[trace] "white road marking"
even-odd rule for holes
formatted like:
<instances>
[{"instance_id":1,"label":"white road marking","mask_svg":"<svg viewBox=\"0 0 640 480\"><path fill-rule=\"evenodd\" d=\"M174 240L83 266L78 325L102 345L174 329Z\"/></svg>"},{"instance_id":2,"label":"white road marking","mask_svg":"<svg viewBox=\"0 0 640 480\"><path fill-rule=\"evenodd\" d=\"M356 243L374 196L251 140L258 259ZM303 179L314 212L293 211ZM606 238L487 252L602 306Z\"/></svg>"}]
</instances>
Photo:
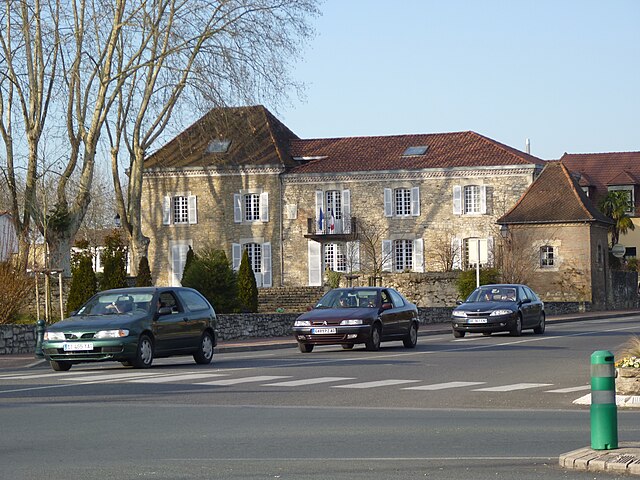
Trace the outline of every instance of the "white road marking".
<instances>
[{"instance_id":1,"label":"white road marking","mask_svg":"<svg viewBox=\"0 0 640 480\"><path fill-rule=\"evenodd\" d=\"M584 385L583 386L573 387L560 389L550 390L545 391L548 393L568 393L587 390L591 389L591 385Z\"/></svg>"},{"instance_id":2,"label":"white road marking","mask_svg":"<svg viewBox=\"0 0 640 480\"><path fill-rule=\"evenodd\" d=\"M496 387L490 387L478 389L474 389L473 391L489 392L506 392L510 391L521 390L540 387L551 386L554 384L542 383L518 383Z\"/></svg>"},{"instance_id":3,"label":"white road marking","mask_svg":"<svg viewBox=\"0 0 640 480\"><path fill-rule=\"evenodd\" d=\"M91 381L100 381L121 380L125 380L135 378L148 377L152 376L156 376L159 374L156 372L138 372L132 373L128 373L102 374L98 373L81 377L65 378L63 379L65 380L82 382Z\"/></svg>"},{"instance_id":4,"label":"white road marking","mask_svg":"<svg viewBox=\"0 0 640 480\"><path fill-rule=\"evenodd\" d=\"M86 375L87 371L67 372L59 372L49 371L48 373L20 375L2 375L0 379L15 380L26 380L38 378L44 378L48 377L52 378L61 379L67 376L74 375Z\"/></svg>"},{"instance_id":5,"label":"white road marking","mask_svg":"<svg viewBox=\"0 0 640 480\"><path fill-rule=\"evenodd\" d=\"M142 378L130 380L126 383L149 383L154 384L159 383L178 382L182 381L199 379L215 377L226 376L226 374L218 374L196 373L190 374L180 374L157 377L152 377Z\"/></svg>"},{"instance_id":6,"label":"white road marking","mask_svg":"<svg viewBox=\"0 0 640 480\"><path fill-rule=\"evenodd\" d=\"M333 386L332 388L358 389L364 389L380 387L385 386L397 385L409 383L419 382L419 380L398 380L390 379L388 380L374 381L344 385Z\"/></svg>"},{"instance_id":7,"label":"white road marking","mask_svg":"<svg viewBox=\"0 0 640 480\"><path fill-rule=\"evenodd\" d=\"M194 385L217 386L226 386L239 384L246 383L257 382L261 382L279 379L284 378L290 378L290 376L255 376L251 377L245 377L236 379L232 379L220 380L208 382L198 382Z\"/></svg>"},{"instance_id":8,"label":"white road marking","mask_svg":"<svg viewBox=\"0 0 640 480\"><path fill-rule=\"evenodd\" d=\"M455 381L449 382L436 384L408 387L403 388L403 390L425 390L429 391L434 390L440 390L452 388L457 388L478 385L485 384L488 382L472 382Z\"/></svg>"},{"instance_id":9,"label":"white road marking","mask_svg":"<svg viewBox=\"0 0 640 480\"><path fill-rule=\"evenodd\" d=\"M319 378L314 378L299 380L295 380L275 383L265 384L262 386L288 386L292 387L317 384L334 382L346 380L353 380L355 377L317 377Z\"/></svg>"}]
</instances>

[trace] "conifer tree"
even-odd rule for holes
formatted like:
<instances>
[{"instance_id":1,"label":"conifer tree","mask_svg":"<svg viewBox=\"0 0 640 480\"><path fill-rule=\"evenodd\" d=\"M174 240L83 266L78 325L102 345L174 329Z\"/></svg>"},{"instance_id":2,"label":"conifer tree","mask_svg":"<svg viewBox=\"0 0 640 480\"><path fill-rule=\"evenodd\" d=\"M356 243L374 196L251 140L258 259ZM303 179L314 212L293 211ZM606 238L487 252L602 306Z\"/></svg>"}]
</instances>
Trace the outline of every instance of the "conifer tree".
<instances>
[{"instance_id":1,"label":"conifer tree","mask_svg":"<svg viewBox=\"0 0 640 480\"><path fill-rule=\"evenodd\" d=\"M249 259L247 250L244 250L238 272L238 299L244 310L250 312L257 312L258 308L258 291L254 273L249 263Z\"/></svg>"},{"instance_id":2,"label":"conifer tree","mask_svg":"<svg viewBox=\"0 0 640 480\"><path fill-rule=\"evenodd\" d=\"M126 264L127 252L121 236L119 230L115 230L110 235L105 236L105 249L102 255L102 262L104 271L102 281L100 286L102 290L127 287L126 276Z\"/></svg>"},{"instance_id":3,"label":"conifer tree","mask_svg":"<svg viewBox=\"0 0 640 480\"><path fill-rule=\"evenodd\" d=\"M153 282L147 257L146 256L141 258L137 270L138 274L136 278L136 287L153 286Z\"/></svg>"},{"instance_id":4,"label":"conifer tree","mask_svg":"<svg viewBox=\"0 0 640 480\"><path fill-rule=\"evenodd\" d=\"M67 300L66 311L67 315L76 310L86 302L90 297L96 293L97 289L97 282L95 273L93 269L93 262L90 254L85 251L74 256L72 260L72 276L69 294Z\"/></svg>"}]
</instances>

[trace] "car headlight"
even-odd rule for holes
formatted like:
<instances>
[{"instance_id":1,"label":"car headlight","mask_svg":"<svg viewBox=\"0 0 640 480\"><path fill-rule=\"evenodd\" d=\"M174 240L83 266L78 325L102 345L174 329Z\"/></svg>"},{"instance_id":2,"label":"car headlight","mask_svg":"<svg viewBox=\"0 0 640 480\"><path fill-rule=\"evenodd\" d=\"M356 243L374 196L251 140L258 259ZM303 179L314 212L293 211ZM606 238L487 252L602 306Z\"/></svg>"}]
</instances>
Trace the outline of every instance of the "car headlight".
<instances>
[{"instance_id":1,"label":"car headlight","mask_svg":"<svg viewBox=\"0 0 640 480\"><path fill-rule=\"evenodd\" d=\"M503 309L499 310L491 311L490 316L496 316L509 315L513 313L511 310L506 309Z\"/></svg>"},{"instance_id":2,"label":"car headlight","mask_svg":"<svg viewBox=\"0 0 640 480\"><path fill-rule=\"evenodd\" d=\"M294 324L295 327L298 327L311 326L311 322L307 320L296 320Z\"/></svg>"},{"instance_id":3,"label":"car headlight","mask_svg":"<svg viewBox=\"0 0 640 480\"><path fill-rule=\"evenodd\" d=\"M349 325L361 325L363 324L363 320L361 319L349 319L341 321L340 325L346 326Z\"/></svg>"},{"instance_id":4,"label":"car headlight","mask_svg":"<svg viewBox=\"0 0 640 480\"><path fill-rule=\"evenodd\" d=\"M460 317L465 318L467 317L467 315L465 311L459 311L456 310L452 311L452 316L456 317Z\"/></svg>"},{"instance_id":5,"label":"car headlight","mask_svg":"<svg viewBox=\"0 0 640 480\"><path fill-rule=\"evenodd\" d=\"M63 332L53 332L45 331L44 334L43 339L49 341L61 341L65 340L65 336Z\"/></svg>"},{"instance_id":6,"label":"car headlight","mask_svg":"<svg viewBox=\"0 0 640 480\"><path fill-rule=\"evenodd\" d=\"M116 330L108 330L98 331L93 337L99 339L112 338L118 338L125 337L129 335L129 330L125 329L120 329Z\"/></svg>"}]
</instances>

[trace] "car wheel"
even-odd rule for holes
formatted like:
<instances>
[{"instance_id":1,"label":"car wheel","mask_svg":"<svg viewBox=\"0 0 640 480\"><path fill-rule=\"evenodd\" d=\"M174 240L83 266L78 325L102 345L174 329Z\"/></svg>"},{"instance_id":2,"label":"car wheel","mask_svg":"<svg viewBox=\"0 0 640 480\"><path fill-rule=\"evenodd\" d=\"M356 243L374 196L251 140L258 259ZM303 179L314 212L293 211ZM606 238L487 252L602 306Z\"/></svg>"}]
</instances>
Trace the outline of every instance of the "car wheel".
<instances>
[{"instance_id":1,"label":"car wheel","mask_svg":"<svg viewBox=\"0 0 640 480\"><path fill-rule=\"evenodd\" d=\"M313 350L314 346L315 345L311 344L298 343L299 349L302 353L311 353Z\"/></svg>"},{"instance_id":2,"label":"car wheel","mask_svg":"<svg viewBox=\"0 0 640 480\"><path fill-rule=\"evenodd\" d=\"M466 332L463 331L453 330L453 336L456 338L462 338L464 337Z\"/></svg>"},{"instance_id":3,"label":"car wheel","mask_svg":"<svg viewBox=\"0 0 640 480\"><path fill-rule=\"evenodd\" d=\"M511 336L520 336L522 333L522 319L521 315L518 315L515 321L514 325L510 331Z\"/></svg>"},{"instance_id":4,"label":"car wheel","mask_svg":"<svg viewBox=\"0 0 640 480\"><path fill-rule=\"evenodd\" d=\"M405 339L403 339L403 343L406 348L415 348L417 343L418 333L417 325L413 322L412 322L407 335Z\"/></svg>"},{"instance_id":5,"label":"car wheel","mask_svg":"<svg viewBox=\"0 0 640 480\"><path fill-rule=\"evenodd\" d=\"M193 355L195 362L203 365L211 363L213 357L214 351L213 340L211 334L208 332L204 332L202 336L200 341L200 345L197 351Z\"/></svg>"},{"instance_id":6,"label":"car wheel","mask_svg":"<svg viewBox=\"0 0 640 480\"><path fill-rule=\"evenodd\" d=\"M72 366L71 362L63 361L55 361L51 360L50 363L51 368L55 371L68 371L71 367Z\"/></svg>"},{"instance_id":7,"label":"car wheel","mask_svg":"<svg viewBox=\"0 0 640 480\"><path fill-rule=\"evenodd\" d=\"M365 344L366 350L375 351L379 350L381 341L381 335L380 326L376 324L372 328L371 333L369 338Z\"/></svg>"},{"instance_id":8,"label":"car wheel","mask_svg":"<svg viewBox=\"0 0 640 480\"><path fill-rule=\"evenodd\" d=\"M546 326L545 312L540 313L540 318L539 323L533 330L535 334L544 334Z\"/></svg>"},{"instance_id":9,"label":"car wheel","mask_svg":"<svg viewBox=\"0 0 640 480\"><path fill-rule=\"evenodd\" d=\"M131 361L134 368L148 368L151 366L153 359L153 344L151 339L148 335L144 334L139 339L136 357Z\"/></svg>"},{"instance_id":10,"label":"car wheel","mask_svg":"<svg viewBox=\"0 0 640 480\"><path fill-rule=\"evenodd\" d=\"M354 348L354 344L342 344L342 348L346 350L350 350Z\"/></svg>"}]
</instances>

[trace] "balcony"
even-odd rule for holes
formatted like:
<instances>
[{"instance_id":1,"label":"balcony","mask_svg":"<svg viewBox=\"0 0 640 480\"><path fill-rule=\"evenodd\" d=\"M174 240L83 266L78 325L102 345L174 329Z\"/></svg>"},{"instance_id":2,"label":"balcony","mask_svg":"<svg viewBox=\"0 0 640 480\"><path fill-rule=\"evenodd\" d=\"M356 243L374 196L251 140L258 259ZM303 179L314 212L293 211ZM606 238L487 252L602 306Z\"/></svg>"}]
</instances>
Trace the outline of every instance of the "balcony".
<instances>
[{"instance_id":1,"label":"balcony","mask_svg":"<svg viewBox=\"0 0 640 480\"><path fill-rule=\"evenodd\" d=\"M319 223L316 218L307 218L307 233L303 237L320 242L326 242L331 241L342 242L353 241L357 239L357 224L355 216L348 219L344 219L334 220L333 226L329 225L328 222L324 221L321 229Z\"/></svg>"}]
</instances>

